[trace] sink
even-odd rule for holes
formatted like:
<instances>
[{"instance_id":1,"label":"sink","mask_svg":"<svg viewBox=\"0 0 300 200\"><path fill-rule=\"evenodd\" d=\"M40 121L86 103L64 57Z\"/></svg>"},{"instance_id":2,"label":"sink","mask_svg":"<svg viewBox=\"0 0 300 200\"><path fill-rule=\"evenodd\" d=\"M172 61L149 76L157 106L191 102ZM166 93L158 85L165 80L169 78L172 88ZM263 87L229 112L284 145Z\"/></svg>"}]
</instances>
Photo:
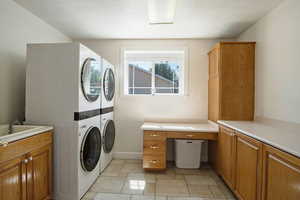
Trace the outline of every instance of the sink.
<instances>
[{"instance_id":1,"label":"sink","mask_svg":"<svg viewBox=\"0 0 300 200\"><path fill-rule=\"evenodd\" d=\"M23 125L14 125L12 128L12 132L10 133L9 129L9 125L0 125L0 138L4 136L20 133L25 132L31 131L40 127L40 126Z\"/></svg>"},{"instance_id":2,"label":"sink","mask_svg":"<svg viewBox=\"0 0 300 200\"><path fill-rule=\"evenodd\" d=\"M9 129L9 125L5 124L7 125L0 125L0 147L3 146L7 146L8 143L18 140L35 135L41 133L52 130L55 128L51 126L46 126L26 125L15 125L13 126L11 132Z\"/></svg>"},{"instance_id":3,"label":"sink","mask_svg":"<svg viewBox=\"0 0 300 200\"><path fill-rule=\"evenodd\" d=\"M15 125L17 126L13 126L12 130L13 130L12 134L15 133L22 132L20 131L25 131L37 128L36 126L32 126L20 125Z\"/></svg>"}]
</instances>

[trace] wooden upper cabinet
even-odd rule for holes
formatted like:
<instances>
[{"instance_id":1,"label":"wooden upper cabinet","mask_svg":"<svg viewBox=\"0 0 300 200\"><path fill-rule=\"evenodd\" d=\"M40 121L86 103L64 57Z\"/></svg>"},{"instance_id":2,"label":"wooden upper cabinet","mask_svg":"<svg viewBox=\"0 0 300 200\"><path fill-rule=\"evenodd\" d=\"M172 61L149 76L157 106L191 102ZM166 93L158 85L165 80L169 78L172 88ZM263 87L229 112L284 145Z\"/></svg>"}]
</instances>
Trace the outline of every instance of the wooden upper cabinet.
<instances>
[{"instance_id":1,"label":"wooden upper cabinet","mask_svg":"<svg viewBox=\"0 0 300 200\"><path fill-rule=\"evenodd\" d=\"M268 145L264 145L263 156L263 191L262 200L300 200L300 159L291 155L276 149Z\"/></svg>"},{"instance_id":2,"label":"wooden upper cabinet","mask_svg":"<svg viewBox=\"0 0 300 200\"><path fill-rule=\"evenodd\" d=\"M262 169L262 143L258 141L246 136L242 134L237 133L236 136L236 175L235 173L236 179L236 185L235 190L238 197L242 200L261 200L261 189L262 173L261 175Z\"/></svg>"},{"instance_id":3,"label":"wooden upper cabinet","mask_svg":"<svg viewBox=\"0 0 300 200\"><path fill-rule=\"evenodd\" d=\"M221 42L214 47L213 50L209 52L209 89L208 93L209 99L209 111L208 113L209 119L214 121L221 120L253 120L254 114L254 92L255 58L255 42Z\"/></svg>"},{"instance_id":4,"label":"wooden upper cabinet","mask_svg":"<svg viewBox=\"0 0 300 200\"><path fill-rule=\"evenodd\" d=\"M223 127L220 128L220 129L218 141L218 153L219 155L217 164L218 165L219 172L227 184L234 190L235 184L235 136L234 131L230 129Z\"/></svg>"}]
</instances>

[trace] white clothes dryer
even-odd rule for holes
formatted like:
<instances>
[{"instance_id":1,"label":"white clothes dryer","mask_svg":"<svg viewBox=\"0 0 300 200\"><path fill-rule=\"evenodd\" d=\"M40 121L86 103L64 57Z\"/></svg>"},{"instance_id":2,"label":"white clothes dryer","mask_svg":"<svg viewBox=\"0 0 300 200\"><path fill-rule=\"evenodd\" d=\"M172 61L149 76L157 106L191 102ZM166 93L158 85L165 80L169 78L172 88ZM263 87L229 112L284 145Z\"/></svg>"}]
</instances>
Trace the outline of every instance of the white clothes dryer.
<instances>
[{"instance_id":1,"label":"white clothes dryer","mask_svg":"<svg viewBox=\"0 0 300 200\"><path fill-rule=\"evenodd\" d=\"M103 172L105 168L109 165L112 160L113 156L113 149L115 141L115 126L113 118L113 112L109 112L101 114L101 123L102 143L102 153L100 157L100 172Z\"/></svg>"},{"instance_id":2,"label":"white clothes dryer","mask_svg":"<svg viewBox=\"0 0 300 200\"><path fill-rule=\"evenodd\" d=\"M114 105L115 87L115 75L114 66L111 64L106 60L102 58L102 78L103 76L102 85L102 97L101 108L106 108L113 107Z\"/></svg>"}]
</instances>

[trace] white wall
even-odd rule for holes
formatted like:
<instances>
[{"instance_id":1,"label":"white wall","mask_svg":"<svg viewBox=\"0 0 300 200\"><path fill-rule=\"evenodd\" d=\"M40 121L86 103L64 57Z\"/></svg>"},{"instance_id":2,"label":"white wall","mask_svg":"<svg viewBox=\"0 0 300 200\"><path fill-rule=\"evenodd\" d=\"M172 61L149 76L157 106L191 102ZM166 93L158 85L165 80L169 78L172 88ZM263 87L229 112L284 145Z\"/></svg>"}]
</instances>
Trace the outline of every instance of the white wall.
<instances>
[{"instance_id":1,"label":"white wall","mask_svg":"<svg viewBox=\"0 0 300 200\"><path fill-rule=\"evenodd\" d=\"M300 80L299 76L300 72L300 0L286 0L241 35L237 40L246 41L257 41L256 56L256 115L258 116L300 123Z\"/></svg>"},{"instance_id":2,"label":"white wall","mask_svg":"<svg viewBox=\"0 0 300 200\"><path fill-rule=\"evenodd\" d=\"M163 48L188 48L189 58L189 78L187 81L189 84L188 96L126 96L122 95L123 91L120 91L120 81L117 86L115 105L115 111L116 129L117 133L115 149L116 152L125 152L138 153L142 152L142 132L140 128L144 120L159 121L163 120L174 121L197 121L207 119L208 111L208 60L207 54L210 49L218 40L89 40L81 42L107 59L116 66L117 74L117 81L122 79L120 62L121 58L121 48L139 48L143 50L143 48L154 48L158 49Z\"/></svg>"},{"instance_id":3,"label":"white wall","mask_svg":"<svg viewBox=\"0 0 300 200\"><path fill-rule=\"evenodd\" d=\"M13 0L1 0L0 3L0 75L0 123L6 123L12 120L18 119L23 120L24 116L25 98L25 78L26 56L26 43L33 43L60 42L71 41L68 37L63 34L15 3Z\"/></svg>"}]
</instances>

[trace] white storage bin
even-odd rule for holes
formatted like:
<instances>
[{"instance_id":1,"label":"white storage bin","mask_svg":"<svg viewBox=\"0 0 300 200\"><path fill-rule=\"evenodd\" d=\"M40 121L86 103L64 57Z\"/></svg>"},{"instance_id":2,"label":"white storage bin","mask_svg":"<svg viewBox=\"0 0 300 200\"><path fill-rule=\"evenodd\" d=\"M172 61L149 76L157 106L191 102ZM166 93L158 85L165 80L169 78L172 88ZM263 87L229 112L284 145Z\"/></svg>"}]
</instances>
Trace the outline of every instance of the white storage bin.
<instances>
[{"instance_id":1,"label":"white storage bin","mask_svg":"<svg viewBox=\"0 0 300 200\"><path fill-rule=\"evenodd\" d=\"M176 139L175 142L175 160L176 166L177 168L194 169L200 168L201 155L202 143L205 141L201 140L186 140Z\"/></svg>"}]
</instances>

